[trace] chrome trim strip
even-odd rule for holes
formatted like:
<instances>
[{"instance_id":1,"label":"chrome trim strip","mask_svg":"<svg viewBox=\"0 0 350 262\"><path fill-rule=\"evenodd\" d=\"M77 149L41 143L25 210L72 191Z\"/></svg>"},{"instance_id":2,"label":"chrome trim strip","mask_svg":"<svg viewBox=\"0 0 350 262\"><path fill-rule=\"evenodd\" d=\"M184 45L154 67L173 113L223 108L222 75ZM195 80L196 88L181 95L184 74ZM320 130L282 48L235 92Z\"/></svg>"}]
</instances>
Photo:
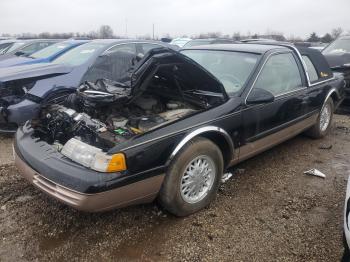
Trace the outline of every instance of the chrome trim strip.
<instances>
[{"instance_id":1,"label":"chrome trim strip","mask_svg":"<svg viewBox=\"0 0 350 262\"><path fill-rule=\"evenodd\" d=\"M185 136L182 140L176 147L171 154L167 162L168 163L170 162L181 149L181 148L193 138L201 134L213 131L216 132L220 133L224 136L228 143L231 151L231 156L233 153L233 143L231 138L227 132L223 129L219 127L213 126L207 126L197 129L190 133Z\"/></svg>"},{"instance_id":2,"label":"chrome trim strip","mask_svg":"<svg viewBox=\"0 0 350 262\"><path fill-rule=\"evenodd\" d=\"M335 93L337 94L337 92L336 88L332 88L328 93L324 101L321 109L320 112L322 111L327 101L332 94Z\"/></svg>"},{"instance_id":3,"label":"chrome trim strip","mask_svg":"<svg viewBox=\"0 0 350 262\"><path fill-rule=\"evenodd\" d=\"M223 119L228 118L237 114L239 114L246 109L241 110L225 115L220 117L203 122L174 132L169 133L165 135L154 138L128 147L123 148L120 150L118 151L123 151L127 150L152 142L165 138L171 136L176 135L187 130L194 128L210 123L214 121L222 120Z\"/></svg>"},{"instance_id":4,"label":"chrome trim strip","mask_svg":"<svg viewBox=\"0 0 350 262\"><path fill-rule=\"evenodd\" d=\"M300 87L300 88L290 91L279 94L276 96L274 97L277 98L284 96L288 94L296 93L303 90L307 89L307 87Z\"/></svg>"},{"instance_id":5,"label":"chrome trim strip","mask_svg":"<svg viewBox=\"0 0 350 262\"><path fill-rule=\"evenodd\" d=\"M310 83L309 87L313 87L313 86L327 82L335 79L334 75L333 77L325 80L313 83L312 84Z\"/></svg>"},{"instance_id":6,"label":"chrome trim strip","mask_svg":"<svg viewBox=\"0 0 350 262\"><path fill-rule=\"evenodd\" d=\"M302 64L304 71L304 73L306 77L308 86L312 85L311 84L308 71L306 64L299 51L295 46L290 45L286 45L286 47L291 49L295 51Z\"/></svg>"},{"instance_id":7,"label":"chrome trim strip","mask_svg":"<svg viewBox=\"0 0 350 262\"><path fill-rule=\"evenodd\" d=\"M141 42L130 42L118 43L110 47L104 51L101 55L106 55L104 54L108 53L109 50L115 47L120 45L133 44L150 44L159 45L159 47L163 47L167 48L166 47L157 43L147 42L143 42L139 41Z\"/></svg>"}]
</instances>

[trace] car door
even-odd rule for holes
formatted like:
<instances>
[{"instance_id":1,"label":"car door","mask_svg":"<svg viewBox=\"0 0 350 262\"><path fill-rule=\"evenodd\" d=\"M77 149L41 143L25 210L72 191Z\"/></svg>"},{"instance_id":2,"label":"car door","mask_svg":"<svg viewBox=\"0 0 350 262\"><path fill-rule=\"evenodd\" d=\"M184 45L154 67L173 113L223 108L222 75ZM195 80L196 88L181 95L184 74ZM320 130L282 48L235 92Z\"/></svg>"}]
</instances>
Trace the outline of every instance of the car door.
<instances>
[{"instance_id":1,"label":"car door","mask_svg":"<svg viewBox=\"0 0 350 262\"><path fill-rule=\"evenodd\" d=\"M274 53L267 58L251 88L245 100L246 107L242 113L244 133L240 150L239 155L240 160L243 160L275 145L294 135L304 127L305 117L307 117L308 103L306 88L306 81L303 72L302 65L293 52L282 52ZM274 97L273 101L262 103L249 103L250 97L259 89L270 92Z\"/></svg>"}]
</instances>

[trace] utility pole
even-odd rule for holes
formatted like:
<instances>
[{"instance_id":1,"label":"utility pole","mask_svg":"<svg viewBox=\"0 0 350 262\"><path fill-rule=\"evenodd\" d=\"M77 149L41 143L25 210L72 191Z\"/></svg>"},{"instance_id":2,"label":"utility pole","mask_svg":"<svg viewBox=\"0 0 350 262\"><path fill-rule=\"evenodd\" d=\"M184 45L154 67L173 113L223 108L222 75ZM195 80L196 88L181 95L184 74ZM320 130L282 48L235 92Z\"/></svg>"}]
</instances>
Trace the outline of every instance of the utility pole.
<instances>
[{"instance_id":1,"label":"utility pole","mask_svg":"<svg viewBox=\"0 0 350 262\"><path fill-rule=\"evenodd\" d=\"M128 31L128 23L127 25L128 22L126 17L125 22L125 36L127 39Z\"/></svg>"},{"instance_id":2,"label":"utility pole","mask_svg":"<svg viewBox=\"0 0 350 262\"><path fill-rule=\"evenodd\" d=\"M153 35L152 33L153 37L153 40L155 40L154 31L154 25L155 27L154 22L152 26L153 30Z\"/></svg>"}]
</instances>

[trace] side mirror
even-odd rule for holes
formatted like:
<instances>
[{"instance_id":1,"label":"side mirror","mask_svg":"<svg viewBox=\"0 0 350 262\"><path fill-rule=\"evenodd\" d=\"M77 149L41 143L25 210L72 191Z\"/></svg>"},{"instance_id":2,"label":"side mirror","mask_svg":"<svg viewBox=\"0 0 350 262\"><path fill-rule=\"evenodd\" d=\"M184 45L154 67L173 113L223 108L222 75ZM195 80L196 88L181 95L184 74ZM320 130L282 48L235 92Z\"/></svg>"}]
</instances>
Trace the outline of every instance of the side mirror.
<instances>
[{"instance_id":1,"label":"side mirror","mask_svg":"<svg viewBox=\"0 0 350 262\"><path fill-rule=\"evenodd\" d=\"M270 92L266 90L258 88L253 88L247 99L247 104L260 104L273 102L275 98L274 95Z\"/></svg>"}]
</instances>

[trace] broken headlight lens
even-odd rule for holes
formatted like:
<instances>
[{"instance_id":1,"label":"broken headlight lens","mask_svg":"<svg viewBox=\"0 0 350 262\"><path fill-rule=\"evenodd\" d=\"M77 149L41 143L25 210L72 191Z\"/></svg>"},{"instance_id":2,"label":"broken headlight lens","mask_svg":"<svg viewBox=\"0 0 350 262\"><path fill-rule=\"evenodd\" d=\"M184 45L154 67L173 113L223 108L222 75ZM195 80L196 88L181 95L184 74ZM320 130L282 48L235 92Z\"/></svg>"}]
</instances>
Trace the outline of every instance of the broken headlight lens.
<instances>
[{"instance_id":1,"label":"broken headlight lens","mask_svg":"<svg viewBox=\"0 0 350 262\"><path fill-rule=\"evenodd\" d=\"M116 172L126 170L126 162L124 154L120 153L112 155L108 155L100 149L93 146L87 144L77 139L73 138L66 143L62 149L61 153L75 162L99 172Z\"/></svg>"}]
</instances>

